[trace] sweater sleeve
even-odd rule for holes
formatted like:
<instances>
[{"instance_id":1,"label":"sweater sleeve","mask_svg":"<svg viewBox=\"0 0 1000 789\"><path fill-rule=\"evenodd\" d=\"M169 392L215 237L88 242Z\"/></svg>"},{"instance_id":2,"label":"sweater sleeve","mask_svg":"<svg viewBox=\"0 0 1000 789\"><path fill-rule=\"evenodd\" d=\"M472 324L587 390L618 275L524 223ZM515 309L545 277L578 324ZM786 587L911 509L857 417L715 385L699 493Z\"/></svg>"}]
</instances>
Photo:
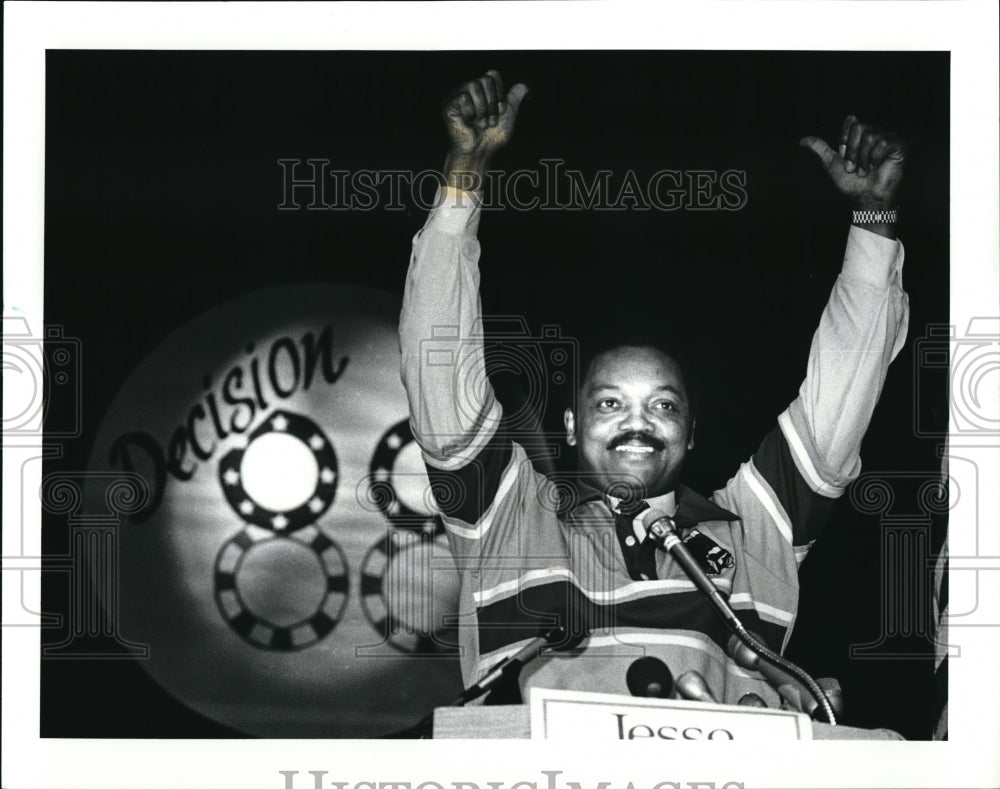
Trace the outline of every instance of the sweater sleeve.
<instances>
[{"instance_id":1,"label":"sweater sleeve","mask_svg":"<svg viewBox=\"0 0 1000 789\"><path fill-rule=\"evenodd\" d=\"M500 424L501 410L485 372L478 264L480 248L476 235L481 210L477 194L448 188L439 193L435 208L415 238L405 286L399 329L402 379L409 401L412 430L428 464L441 468L455 469L468 463L492 437Z\"/></svg>"},{"instance_id":2,"label":"sweater sleeve","mask_svg":"<svg viewBox=\"0 0 1000 789\"><path fill-rule=\"evenodd\" d=\"M762 524L747 524L748 549L760 557L774 555L773 539L794 546L794 557L799 563L831 515L836 500L861 471L860 447L885 381L889 364L904 344L908 321L908 300L900 282L904 251L900 243L852 226L848 238L842 269L835 283L812 340L805 378L795 399L779 417L776 427L764 438L756 452L727 486L721 501L742 514L757 513Z\"/></svg>"}]
</instances>

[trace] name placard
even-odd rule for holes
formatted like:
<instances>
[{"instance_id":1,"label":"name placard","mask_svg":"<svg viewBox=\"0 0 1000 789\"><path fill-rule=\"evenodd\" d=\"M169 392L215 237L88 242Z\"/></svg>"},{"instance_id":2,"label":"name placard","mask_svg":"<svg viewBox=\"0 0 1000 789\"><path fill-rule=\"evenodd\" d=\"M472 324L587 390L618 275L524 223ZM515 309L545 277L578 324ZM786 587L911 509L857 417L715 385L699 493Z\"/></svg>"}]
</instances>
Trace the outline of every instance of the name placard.
<instances>
[{"instance_id":1,"label":"name placard","mask_svg":"<svg viewBox=\"0 0 1000 789\"><path fill-rule=\"evenodd\" d=\"M531 688L529 692L531 723L531 738L536 739L687 741L743 741L783 739L804 740L812 739L811 721L804 713L729 705L716 705L689 701L656 699L597 693L538 688Z\"/></svg>"}]
</instances>

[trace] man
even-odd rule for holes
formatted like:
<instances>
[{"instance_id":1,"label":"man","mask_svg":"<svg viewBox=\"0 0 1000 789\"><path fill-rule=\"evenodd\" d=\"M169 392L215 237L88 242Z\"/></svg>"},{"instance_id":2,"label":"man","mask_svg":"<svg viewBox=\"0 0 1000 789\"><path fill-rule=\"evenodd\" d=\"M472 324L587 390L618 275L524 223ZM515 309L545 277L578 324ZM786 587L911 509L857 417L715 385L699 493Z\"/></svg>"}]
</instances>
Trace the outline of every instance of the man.
<instances>
[{"instance_id":1,"label":"man","mask_svg":"<svg viewBox=\"0 0 1000 789\"><path fill-rule=\"evenodd\" d=\"M422 449L461 579L460 614L463 676L466 686L554 622L585 629L586 637L576 650L549 653L525 667L520 685L627 693L626 670L640 655L658 656L675 675L697 670L719 702L734 703L752 691L776 707L778 697L760 678L741 670L725 652L729 632L676 563L646 535L643 514L648 508L672 515L683 539L746 626L778 652L787 644L798 603L797 569L839 495L860 471L859 448L890 362L904 342L908 301L901 288L902 249L894 233L896 195L903 170L904 148L899 139L848 116L836 151L815 137L801 142L818 155L835 186L852 200L856 209L842 269L813 340L804 384L775 427L727 485L706 499L680 483L679 473L696 437L693 404L684 372L673 357L653 345L631 344L599 352L586 368L575 409L565 410L566 441L578 451L578 474L571 488L560 488L534 470L525 453L501 428L502 409L484 372L478 286L478 188L494 153L510 140L526 88L519 83L506 92L498 72L491 71L456 90L443 111L451 142L441 201L415 238L400 323L403 381L409 397L414 434Z\"/></svg>"}]
</instances>

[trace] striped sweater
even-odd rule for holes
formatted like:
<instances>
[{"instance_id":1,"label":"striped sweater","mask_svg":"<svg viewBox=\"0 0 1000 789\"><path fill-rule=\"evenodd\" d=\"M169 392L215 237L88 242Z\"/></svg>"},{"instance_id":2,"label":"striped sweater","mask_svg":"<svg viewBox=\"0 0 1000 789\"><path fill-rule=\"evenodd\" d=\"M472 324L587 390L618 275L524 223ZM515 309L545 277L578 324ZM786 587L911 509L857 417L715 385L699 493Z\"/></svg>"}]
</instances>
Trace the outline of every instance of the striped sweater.
<instances>
[{"instance_id":1,"label":"striped sweater","mask_svg":"<svg viewBox=\"0 0 1000 789\"><path fill-rule=\"evenodd\" d=\"M727 630L668 553L656 551L656 579L635 581L627 569L608 500L584 478L556 481L536 472L525 452L501 427L502 409L484 372L476 230L480 215L476 195L448 189L415 238L400 321L403 381L409 399L411 420L444 521L460 581L460 641L463 678L467 686L550 624L576 619L589 634L576 650L546 653L521 673L522 689L530 686L627 693L626 670L636 658L650 654L663 660L675 675L697 669L720 702L733 703L750 690L776 705L777 698L758 675L741 670L726 654ZM743 622L779 651L787 644L798 606L797 569L836 501L860 470L859 448L890 363L904 342L909 308L901 287L902 245L852 226L842 268L813 339L805 379L798 394L757 449L723 488L705 498L682 485L676 489L676 522L683 535L695 529L736 558L712 578Z\"/></svg>"}]
</instances>

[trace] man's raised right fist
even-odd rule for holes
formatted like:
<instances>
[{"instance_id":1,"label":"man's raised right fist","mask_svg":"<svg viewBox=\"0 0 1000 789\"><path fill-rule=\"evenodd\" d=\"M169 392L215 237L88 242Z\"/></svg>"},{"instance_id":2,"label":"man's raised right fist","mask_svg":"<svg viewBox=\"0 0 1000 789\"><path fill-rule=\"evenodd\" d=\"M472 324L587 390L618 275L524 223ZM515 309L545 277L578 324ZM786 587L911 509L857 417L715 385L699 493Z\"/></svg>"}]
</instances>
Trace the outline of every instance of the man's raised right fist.
<instances>
[{"instance_id":1,"label":"man's raised right fist","mask_svg":"<svg viewBox=\"0 0 1000 789\"><path fill-rule=\"evenodd\" d=\"M529 89L521 83L516 84L505 93L502 78L497 70L489 70L481 77L463 84L446 101L443 113L452 146L451 154L467 162L473 159L483 163L497 150L503 147L511 138L520 105Z\"/></svg>"}]
</instances>

